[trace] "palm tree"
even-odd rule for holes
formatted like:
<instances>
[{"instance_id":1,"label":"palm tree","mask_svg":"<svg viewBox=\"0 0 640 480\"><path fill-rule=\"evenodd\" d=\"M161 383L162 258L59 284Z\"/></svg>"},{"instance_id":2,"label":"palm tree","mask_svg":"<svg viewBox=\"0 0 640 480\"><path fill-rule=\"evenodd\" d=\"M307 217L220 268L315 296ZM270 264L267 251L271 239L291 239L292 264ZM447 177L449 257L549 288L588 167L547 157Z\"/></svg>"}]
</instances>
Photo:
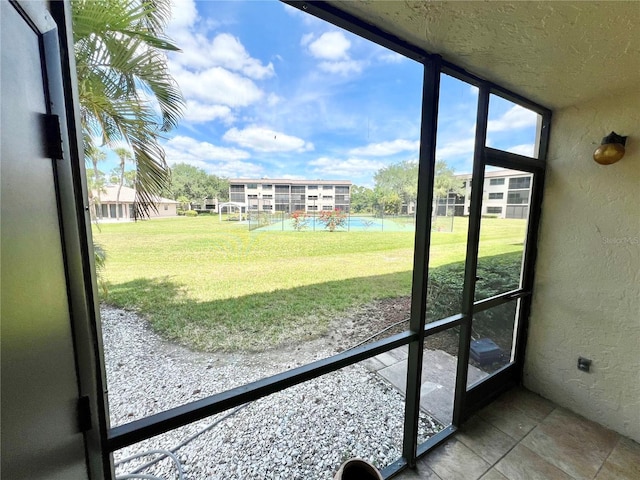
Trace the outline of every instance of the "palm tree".
<instances>
[{"instance_id":1,"label":"palm tree","mask_svg":"<svg viewBox=\"0 0 640 480\"><path fill-rule=\"evenodd\" d=\"M98 169L98 162L106 160L106 154L104 151L92 144L89 144L85 150L85 156L92 162L93 168L93 178L89 178L89 199L91 208L95 210L94 205L101 205L101 198L100 196L104 186L104 177ZM101 212L92 211L92 215L95 214L95 218L102 217Z\"/></svg>"},{"instance_id":2,"label":"palm tree","mask_svg":"<svg viewBox=\"0 0 640 480\"><path fill-rule=\"evenodd\" d=\"M127 144L133 153L137 172L135 186L137 194L135 216L147 216L155 207L153 201L169 183L169 171L163 150L158 142L162 133L175 128L182 115L184 103L180 90L168 71L165 52L179 50L162 33L170 15L169 0L72 0L74 46L78 79L81 119L86 154L94 147L92 138L100 138L103 145Z\"/></svg>"},{"instance_id":3,"label":"palm tree","mask_svg":"<svg viewBox=\"0 0 640 480\"><path fill-rule=\"evenodd\" d=\"M120 160L118 175L118 188L116 198L116 212L117 219L120 219L122 212L119 199L122 187L124 183L125 172L125 168L126 162L132 160L132 156L130 151L126 148L122 147L118 147L113 150L119 158Z\"/></svg>"}]
</instances>

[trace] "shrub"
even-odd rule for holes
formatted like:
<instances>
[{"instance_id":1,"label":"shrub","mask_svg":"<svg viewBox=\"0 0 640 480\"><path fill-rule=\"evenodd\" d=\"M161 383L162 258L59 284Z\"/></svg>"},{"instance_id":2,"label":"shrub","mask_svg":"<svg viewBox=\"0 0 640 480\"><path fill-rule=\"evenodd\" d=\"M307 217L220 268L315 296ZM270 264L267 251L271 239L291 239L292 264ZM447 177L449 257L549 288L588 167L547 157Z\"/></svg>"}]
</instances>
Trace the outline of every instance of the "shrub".
<instances>
[{"instance_id":1,"label":"shrub","mask_svg":"<svg viewBox=\"0 0 640 480\"><path fill-rule=\"evenodd\" d=\"M306 212L298 210L291 214L291 218L293 223L293 227L296 231L300 231L308 227L309 219L308 221L309 216Z\"/></svg>"},{"instance_id":2,"label":"shrub","mask_svg":"<svg viewBox=\"0 0 640 480\"><path fill-rule=\"evenodd\" d=\"M194 217L198 216L198 212L194 210L188 210L184 212L184 215L188 217Z\"/></svg>"},{"instance_id":3,"label":"shrub","mask_svg":"<svg viewBox=\"0 0 640 480\"><path fill-rule=\"evenodd\" d=\"M347 220L347 216L345 212L341 210L335 210L331 211L323 210L320 214L319 221L324 224L327 229L331 232L334 232L337 228L345 226Z\"/></svg>"},{"instance_id":4,"label":"shrub","mask_svg":"<svg viewBox=\"0 0 640 480\"><path fill-rule=\"evenodd\" d=\"M427 311L428 321L439 319L460 312L464 277L464 262L458 262L435 268L429 272ZM480 258L478 263L477 276L482 280L476 281L476 298L485 298L514 289L519 282L522 256L520 252L512 253ZM509 308L508 304L486 311L485 317L501 317Z\"/></svg>"}]
</instances>

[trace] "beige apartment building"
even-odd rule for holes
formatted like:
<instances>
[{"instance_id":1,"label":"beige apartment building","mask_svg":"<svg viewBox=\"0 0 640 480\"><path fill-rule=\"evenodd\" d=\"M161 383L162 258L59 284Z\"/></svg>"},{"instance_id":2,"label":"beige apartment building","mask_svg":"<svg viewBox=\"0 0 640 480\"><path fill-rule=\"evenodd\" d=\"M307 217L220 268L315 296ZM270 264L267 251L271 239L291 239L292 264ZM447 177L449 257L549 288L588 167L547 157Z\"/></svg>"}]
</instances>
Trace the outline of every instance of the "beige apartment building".
<instances>
[{"instance_id":1,"label":"beige apartment building","mask_svg":"<svg viewBox=\"0 0 640 480\"><path fill-rule=\"evenodd\" d=\"M512 218L523 219L528 217L531 198L532 177L529 173L503 169L504 170L489 171L485 172L482 199L482 216L494 216L500 218ZM455 176L462 182L462 194L451 193L445 198L434 199L434 207L437 202L437 216L449 215L460 216L468 216L471 196L471 174L460 174Z\"/></svg>"},{"instance_id":2,"label":"beige apartment building","mask_svg":"<svg viewBox=\"0 0 640 480\"><path fill-rule=\"evenodd\" d=\"M245 204L248 211L283 212L289 213L297 211L314 212L326 210L341 210L349 213L350 207L350 189L353 182L346 180L307 180L277 179L229 179L229 200L234 203Z\"/></svg>"}]
</instances>

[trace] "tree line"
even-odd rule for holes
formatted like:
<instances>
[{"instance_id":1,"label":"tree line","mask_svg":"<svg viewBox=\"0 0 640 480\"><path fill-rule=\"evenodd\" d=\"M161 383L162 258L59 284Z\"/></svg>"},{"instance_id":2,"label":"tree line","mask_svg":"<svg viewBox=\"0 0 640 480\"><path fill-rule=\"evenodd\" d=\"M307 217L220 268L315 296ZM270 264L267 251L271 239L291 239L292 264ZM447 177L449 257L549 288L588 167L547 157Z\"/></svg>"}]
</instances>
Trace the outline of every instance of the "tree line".
<instances>
[{"instance_id":1,"label":"tree line","mask_svg":"<svg viewBox=\"0 0 640 480\"><path fill-rule=\"evenodd\" d=\"M383 168L377 171L374 176L374 188L354 185L351 189L351 212L356 213L371 213L382 209L385 214L401 214L412 203L417 202L418 168L418 163L411 161L403 161ZM453 169L443 160L438 160L435 165L434 196L437 205L439 198L446 198L451 192L460 195L463 191L462 182L456 178Z\"/></svg>"}]
</instances>

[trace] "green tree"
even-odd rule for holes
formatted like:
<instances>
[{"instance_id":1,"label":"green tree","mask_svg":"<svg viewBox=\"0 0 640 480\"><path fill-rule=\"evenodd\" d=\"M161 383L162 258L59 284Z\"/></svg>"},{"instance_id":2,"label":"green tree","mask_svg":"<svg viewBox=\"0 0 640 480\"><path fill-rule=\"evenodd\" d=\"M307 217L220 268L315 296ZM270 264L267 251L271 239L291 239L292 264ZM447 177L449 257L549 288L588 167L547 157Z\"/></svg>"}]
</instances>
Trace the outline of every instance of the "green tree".
<instances>
[{"instance_id":1,"label":"green tree","mask_svg":"<svg viewBox=\"0 0 640 480\"><path fill-rule=\"evenodd\" d=\"M351 189L350 205L353 213L371 213L377 202L375 191L366 187L354 185Z\"/></svg>"},{"instance_id":2,"label":"green tree","mask_svg":"<svg viewBox=\"0 0 640 480\"><path fill-rule=\"evenodd\" d=\"M106 159L106 154L103 150L92 144L90 144L86 149L85 154L86 158L92 163L92 168L87 171L88 191L89 200L92 216L95 212L95 208L94 205L101 205L101 194L104 190L106 179L104 173L98 169L98 164ZM101 216L99 213L97 216Z\"/></svg>"},{"instance_id":3,"label":"green tree","mask_svg":"<svg viewBox=\"0 0 640 480\"><path fill-rule=\"evenodd\" d=\"M172 166L171 183L168 195L175 199L179 197L186 197L189 202L201 204L204 198L217 198L225 201L228 197L228 180L215 175L207 174L203 169L183 163Z\"/></svg>"},{"instance_id":4,"label":"green tree","mask_svg":"<svg viewBox=\"0 0 640 480\"><path fill-rule=\"evenodd\" d=\"M118 171L118 188L116 196L116 215L119 220L121 216L122 210L120 204L120 198L121 190L125 180L125 170L126 162L132 160L132 155L130 151L126 148L122 147L118 147L113 150L116 154L120 161Z\"/></svg>"},{"instance_id":5,"label":"green tree","mask_svg":"<svg viewBox=\"0 0 640 480\"><path fill-rule=\"evenodd\" d=\"M229 197L229 183L227 178L217 176L210 173L209 180L213 194L211 196L216 197L221 201L228 201Z\"/></svg>"},{"instance_id":6,"label":"green tree","mask_svg":"<svg viewBox=\"0 0 640 480\"><path fill-rule=\"evenodd\" d=\"M383 191L377 190L377 201L379 206L381 207L384 214L393 215L397 215L400 213L402 206L402 199L398 193L391 191Z\"/></svg>"},{"instance_id":7,"label":"green tree","mask_svg":"<svg viewBox=\"0 0 640 480\"><path fill-rule=\"evenodd\" d=\"M447 165L446 161L442 160L437 160L435 166L434 191L435 210L434 217L438 217L438 203L440 198L448 198L449 193L454 193L457 195L463 194L462 181L456 178L454 170Z\"/></svg>"},{"instance_id":8,"label":"green tree","mask_svg":"<svg viewBox=\"0 0 640 480\"><path fill-rule=\"evenodd\" d=\"M388 196L394 193L399 196L402 203L408 204L417 200L418 168L418 163L411 161L404 161L399 163L390 165L379 170L374 176L377 190L384 196Z\"/></svg>"},{"instance_id":9,"label":"green tree","mask_svg":"<svg viewBox=\"0 0 640 480\"><path fill-rule=\"evenodd\" d=\"M124 171L124 186L131 188L135 188L136 175L136 171L134 170Z\"/></svg>"},{"instance_id":10,"label":"green tree","mask_svg":"<svg viewBox=\"0 0 640 480\"><path fill-rule=\"evenodd\" d=\"M135 188L137 193L136 214L146 216L155 208L153 200L168 185L169 171L163 150L159 144L160 134L175 128L182 114L184 103L180 90L168 71L165 52L179 50L164 35L163 30L170 16L170 0L141 1L137 0L72 0L73 33L81 116L85 153L91 158L95 138L99 138L103 145L126 144L132 151L136 167Z\"/></svg>"}]
</instances>

